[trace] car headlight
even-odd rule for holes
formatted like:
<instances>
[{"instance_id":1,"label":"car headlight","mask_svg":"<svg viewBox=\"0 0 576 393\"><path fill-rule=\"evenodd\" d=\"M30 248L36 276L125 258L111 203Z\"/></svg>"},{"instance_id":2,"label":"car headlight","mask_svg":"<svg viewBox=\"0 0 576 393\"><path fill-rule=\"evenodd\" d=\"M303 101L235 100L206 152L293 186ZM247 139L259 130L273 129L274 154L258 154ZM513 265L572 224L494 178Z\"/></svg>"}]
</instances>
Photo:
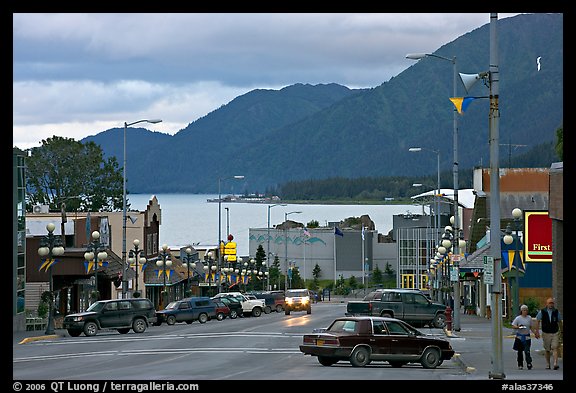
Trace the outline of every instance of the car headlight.
<instances>
[{"instance_id":1,"label":"car headlight","mask_svg":"<svg viewBox=\"0 0 576 393\"><path fill-rule=\"evenodd\" d=\"M302 303L305 304L307 304L309 301L310 300L309 297L303 297L302 299Z\"/></svg>"},{"instance_id":2,"label":"car headlight","mask_svg":"<svg viewBox=\"0 0 576 393\"><path fill-rule=\"evenodd\" d=\"M79 322L83 321L84 317L83 319L83 316L76 316L72 318L73 322Z\"/></svg>"},{"instance_id":3,"label":"car headlight","mask_svg":"<svg viewBox=\"0 0 576 393\"><path fill-rule=\"evenodd\" d=\"M286 301L287 304L291 305L293 303L293 299L291 298L287 298Z\"/></svg>"}]
</instances>

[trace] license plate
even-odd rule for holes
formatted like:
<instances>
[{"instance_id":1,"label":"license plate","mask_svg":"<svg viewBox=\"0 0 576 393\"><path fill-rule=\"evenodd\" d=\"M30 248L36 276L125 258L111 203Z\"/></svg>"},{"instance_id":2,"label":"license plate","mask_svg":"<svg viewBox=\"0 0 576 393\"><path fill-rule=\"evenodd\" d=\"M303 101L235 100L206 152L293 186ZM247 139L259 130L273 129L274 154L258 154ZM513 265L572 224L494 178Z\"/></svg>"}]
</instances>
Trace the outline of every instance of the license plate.
<instances>
[{"instance_id":1,"label":"license plate","mask_svg":"<svg viewBox=\"0 0 576 393\"><path fill-rule=\"evenodd\" d=\"M316 342L318 346L323 346L324 344L324 340L318 339L317 342Z\"/></svg>"}]
</instances>

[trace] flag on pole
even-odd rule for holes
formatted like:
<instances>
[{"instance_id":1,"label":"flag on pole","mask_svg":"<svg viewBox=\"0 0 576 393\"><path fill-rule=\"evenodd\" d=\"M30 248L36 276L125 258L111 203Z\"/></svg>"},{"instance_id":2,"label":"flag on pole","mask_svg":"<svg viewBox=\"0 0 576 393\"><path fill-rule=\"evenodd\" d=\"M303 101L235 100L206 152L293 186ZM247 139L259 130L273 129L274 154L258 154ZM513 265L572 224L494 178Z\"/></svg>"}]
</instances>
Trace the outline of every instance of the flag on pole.
<instances>
[{"instance_id":1,"label":"flag on pole","mask_svg":"<svg viewBox=\"0 0 576 393\"><path fill-rule=\"evenodd\" d=\"M335 227L335 235L341 236L343 237L344 235L342 231L337 227Z\"/></svg>"},{"instance_id":2,"label":"flag on pole","mask_svg":"<svg viewBox=\"0 0 576 393\"><path fill-rule=\"evenodd\" d=\"M366 227L362 226L362 233L361 231L362 236L362 240L365 240L365 228Z\"/></svg>"},{"instance_id":3,"label":"flag on pole","mask_svg":"<svg viewBox=\"0 0 576 393\"><path fill-rule=\"evenodd\" d=\"M466 111L467 108L472 101L478 97L452 97L454 98L449 98L456 108L459 114L461 114Z\"/></svg>"}]
</instances>

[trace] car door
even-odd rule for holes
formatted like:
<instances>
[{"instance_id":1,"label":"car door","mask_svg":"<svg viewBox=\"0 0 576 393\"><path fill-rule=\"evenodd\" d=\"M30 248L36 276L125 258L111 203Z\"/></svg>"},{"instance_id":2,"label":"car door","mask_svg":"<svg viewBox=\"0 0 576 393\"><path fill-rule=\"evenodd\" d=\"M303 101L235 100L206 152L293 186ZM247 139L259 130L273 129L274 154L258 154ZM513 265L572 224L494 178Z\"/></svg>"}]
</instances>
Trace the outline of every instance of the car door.
<instances>
[{"instance_id":1,"label":"car door","mask_svg":"<svg viewBox=\"0 0 576 393\"><path fill-rule=\"evenodd\" d=\"M412 356L417 357L420 351L418 338L411 333L401 321L387 321L386 324L387 329L390 335L390 355Z\"/></svg>"},{"instance_id":2,"label":"car door","mask_svg":"<svg viewBox=\"0 0 576 393\"><path fill-rule=\"evenodd\" d=\"M191 304L191 302L187 301L180 301L175 312L176 321L179 322L194 320L196 317L194 314L194 310Z\"/></svg>"},{"instance_id":3,"label":"car door","mask_svg":"<svg viewBox=\"0 0 576 393\"><path fill-rule=\"evenodd\" d=\"M434 313L432 310L431 302L422 294L416 293L413 296L413 303L412 305L414 314L411 320L421 322L426 322L432 320Z\"/></svg>"},{"instance_id":4,"label":"car door","mask_svg":"<svg viewBox=\"0 0 576 393\"><path fill-rule=\"evenodd\" d=\"M118 302L118 321L116 326L131 326L135 311L135 310L130 301L125 300Z\"/></svg>"},{"instance_id":5,"label":"car door","mask_svg":"<svg viewBox=\"0 0 576 393\"><path fill-rule=\"evenodd\" d=\"M385 358L389 355L391 346L391 342L392 338L388 333L386 326L384 322L380 320L372 320L372 326L373 334L370 340L370 345L372 349L373 356L376 360L381 357Z\"/></svg>"},{"instance_id":6,"label":"car door","mask_svg":"<svg viewBox=\"0 0 576 393\"><path fill-rule=\"evenodd\" d=\"M102 311L102 315L100 319L100 324L102 328L114 327L119 326L120 320L118 306L118 301L113 301L105 304L105 305Z\"/></svg>"}]
</instances>

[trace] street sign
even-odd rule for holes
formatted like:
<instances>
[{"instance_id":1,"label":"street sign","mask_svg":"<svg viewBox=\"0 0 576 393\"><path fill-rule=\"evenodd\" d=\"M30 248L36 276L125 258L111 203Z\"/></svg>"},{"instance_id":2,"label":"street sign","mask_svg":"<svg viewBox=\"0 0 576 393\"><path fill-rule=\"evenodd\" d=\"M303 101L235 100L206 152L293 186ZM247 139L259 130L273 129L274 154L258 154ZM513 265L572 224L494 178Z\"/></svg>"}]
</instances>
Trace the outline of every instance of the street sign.
<instances>
[{"instance_id":1,"label":"street sign","mask_svg":"<svg viewBox=\"0 0 576 393\"><path fill-rule=\"evenodd\" d=\"M450 281L453 282L457 282L458 280L458 270L456 268L452 267L451 269L450 267Z\"/></svg>"},{"instance_id":2,"label":"street sign","mask_svg":"<svg viewBox=\"0 0 576 393\"><path fill-rule=\"evenodd\" d=\"M484 268L484 272L483 277L485 285L486 284L494 284L494 260L492 256L484 256L483 258Z\"/></svg>"}]
</instances>

